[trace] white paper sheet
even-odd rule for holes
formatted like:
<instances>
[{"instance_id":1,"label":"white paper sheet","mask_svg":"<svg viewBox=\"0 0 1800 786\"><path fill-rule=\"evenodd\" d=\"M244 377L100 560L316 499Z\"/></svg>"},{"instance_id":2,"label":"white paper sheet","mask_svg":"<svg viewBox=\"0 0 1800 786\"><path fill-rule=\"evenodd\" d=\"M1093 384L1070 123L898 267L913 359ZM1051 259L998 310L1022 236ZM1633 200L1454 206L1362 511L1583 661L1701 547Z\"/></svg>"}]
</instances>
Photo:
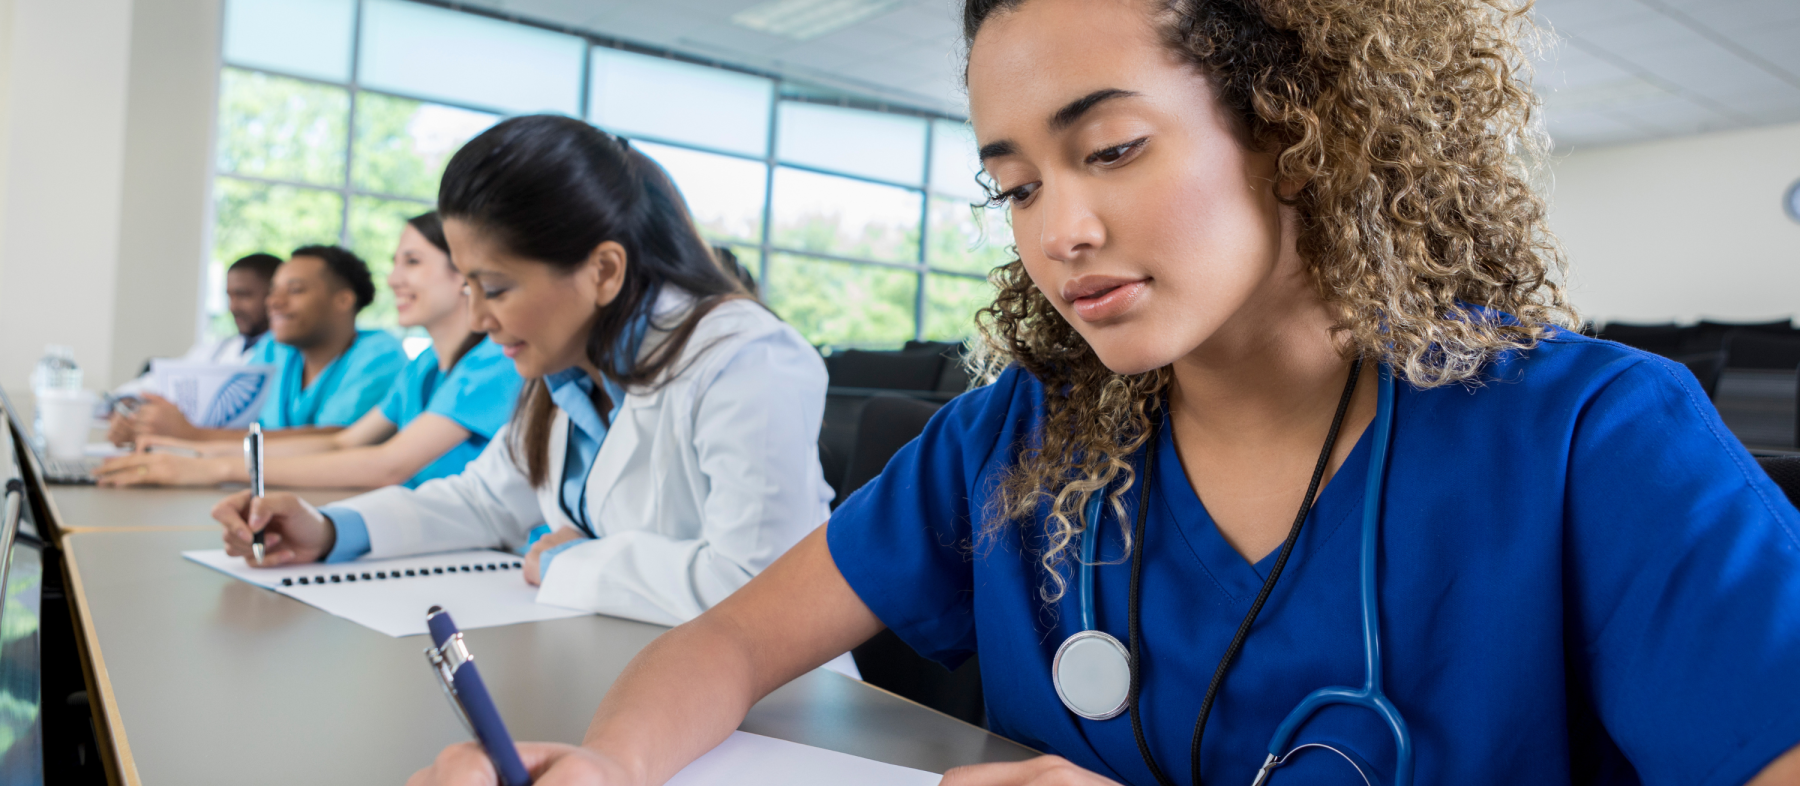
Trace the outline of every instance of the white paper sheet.
<instances>
[{"instance_id":1,"label":"white paper sheet","mask_svg":"<svg viewBox=\"0 0 1800 786\"><path fill-rule=\"evenodd\" d=\"M150 387L175 404L188 420L197 426L213 428L247 428L259 415L274 386L275 367L270 365L228 365L166 359L152 359Z\"/></svg>"},{"instance_id":2,"label":"white paper sheet","mask_svg":"<svg viewBox=\"0 0 1800 786\"><path fill-rule=\"evenodd\" d=\"M940 775L736 730L717 747L688 766L667 782L667 786L838 786L845 783L863 786L934 786L941 781Z\"/></svg>"},{"instance_id":3,"label":"white paper sheet","mask_svg":"<svg viewBox=\"0 0 1800 786\"><path fill-rule=\"evenodd\" d=\"M506 552L483 550L452 552L388 560L359 560L347 563L255 568L221 550L183 551L185 558L245 581L280 592L329 613L395 637L427 634L426 609L437 604L451 613L462 630L588 615L592 612L536 603L537 588L526 583L521 568L489 570L488 565L523 563L523 558ZM381 572L399 572L401 577L384 579L375 578ZM283 579L292 579L293 585L283 585ZM409 568L417 575L404 576Z\"/></svg>"}]
</instances>

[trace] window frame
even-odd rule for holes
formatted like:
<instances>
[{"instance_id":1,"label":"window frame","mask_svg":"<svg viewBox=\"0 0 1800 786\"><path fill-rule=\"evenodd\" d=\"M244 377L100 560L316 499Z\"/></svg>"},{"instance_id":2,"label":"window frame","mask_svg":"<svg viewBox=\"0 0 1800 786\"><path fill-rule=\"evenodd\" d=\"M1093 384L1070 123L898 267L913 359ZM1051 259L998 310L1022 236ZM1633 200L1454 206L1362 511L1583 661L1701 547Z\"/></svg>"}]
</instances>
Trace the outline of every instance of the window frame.
<instances>
[{"instance_id":1,"label":"window frame","mask_svg":"<svg viewBox=\"0 0 1800 786\"><path fill-rule=\"evenodd\" d=\"M966 197L932 187L933 158L938 121L967 123L963 117L844 95L820 98L819 89L775 74L638 45L570 27L546 24L437 0L401 0L582 38L587 43L582 56L579 99L579 119L592 124L592 73L595 49L605 48L751 75L772 81L765 151L759 156L651 135L629 135L627 139L764 164L761 240L706 234L709 244L758 248L762 260L755 274L766 301L780 293L770 292L770 266L781 256L913 272L917 278L912 308L913 328L910 340L926 340L928 278L938 276L986 281L986 274L933 266L930 257L931 208L934 198L965 202ZM917 258L902 262L828 254L783 246L773 241L774 184L781 167L902 189L920 195ZM807 103L915 117L923 120L923 166L917 183L906 183L785 161L778 157L782 103ZM358 197L416 204L424 211L435 208L434 201L358 188L354 177L357 154L357 113L363 94L377 95L508 117L513 115L499 108L363 87L360 83L364 19L367 0L354 0L348 82L339 82L262 67L239 64L225 58L225 41L220 41L220 69L262 74L345 90L349 95L343 173L332 186L224 171L215 156L210 163L213 183L225 179L266 186L282 186L337 194L343 203L338 244L351 247L353 206ZM224 95L214 105L214 123L216 128ZM220 15L226 14L229 0L221 4Z\"/></svg>"}]
</instances>

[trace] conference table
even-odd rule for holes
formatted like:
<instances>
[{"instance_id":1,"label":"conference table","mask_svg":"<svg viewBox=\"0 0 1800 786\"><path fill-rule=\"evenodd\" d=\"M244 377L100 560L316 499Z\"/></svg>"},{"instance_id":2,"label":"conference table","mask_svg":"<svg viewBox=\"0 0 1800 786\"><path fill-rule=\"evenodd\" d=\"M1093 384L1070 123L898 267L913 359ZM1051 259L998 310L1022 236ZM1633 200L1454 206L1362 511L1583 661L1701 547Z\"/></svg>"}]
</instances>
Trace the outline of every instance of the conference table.
<instances>
[{"instance_id":1,"label":"conference table","mask_svg":"<svg viewBox=\"0 0 1800 786\"><path fill-rule=\"evenodd\" d=\"M181 551L221 547L209 510L226 493L220 490L127 490L51 485L45 489L57 529L95 697L96 721L115 781L126 784L234 784L401 783L449 744L468 739L423 656L425 636L394 638L186 560ZM632 657L665 629L660 626L595 615L466 631L466 640L514 737L577 743L601 697ZM819 669L774 692L754 707L741 730L936 773L972 762L1020 760L1034 754L1027 748L864 683ZM306 491L300 495L319 505L352 492Z\"/></svg>"}]
</instances>

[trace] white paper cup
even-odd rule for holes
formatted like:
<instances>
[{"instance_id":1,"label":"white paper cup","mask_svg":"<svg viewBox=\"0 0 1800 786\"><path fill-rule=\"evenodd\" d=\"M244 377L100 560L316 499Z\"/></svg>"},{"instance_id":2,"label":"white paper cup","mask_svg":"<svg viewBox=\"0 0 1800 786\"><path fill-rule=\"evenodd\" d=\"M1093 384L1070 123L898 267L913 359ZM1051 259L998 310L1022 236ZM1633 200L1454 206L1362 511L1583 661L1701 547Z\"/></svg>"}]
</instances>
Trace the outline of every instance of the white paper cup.
<instances>
[{"instance_id":1,"label":"white paper cup","mask_svg":"<svg viewBox=\"0 0 1800 786\"><path fill-rule=\"evenodd\" d=\"M81 460L94 422L93 414L98 398L94 392L83 390L52 392L36 397L36 405L44 425L46 449L51 458L62 460Z\"/></svg>"}]
</instances>

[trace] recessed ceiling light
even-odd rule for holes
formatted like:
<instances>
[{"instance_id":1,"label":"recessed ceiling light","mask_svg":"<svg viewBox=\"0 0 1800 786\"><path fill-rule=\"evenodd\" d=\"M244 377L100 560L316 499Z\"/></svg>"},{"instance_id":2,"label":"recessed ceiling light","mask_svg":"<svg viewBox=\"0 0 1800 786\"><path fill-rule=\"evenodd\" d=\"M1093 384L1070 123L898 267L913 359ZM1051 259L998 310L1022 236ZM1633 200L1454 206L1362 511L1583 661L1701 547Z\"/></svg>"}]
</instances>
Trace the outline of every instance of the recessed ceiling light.
<instances>
[{"instance_id":1,"label":"recessed ceiling light","mask_svg":"<svg viewBox=\"0 0 1800 786\"><path fill-rule=\"evenodd\" d=\"M733 24L749 29L799 40L809 40L870 18L899 5L902 0L771 0L734 14L730 19Z\"/></svg>"}]
</instances>

